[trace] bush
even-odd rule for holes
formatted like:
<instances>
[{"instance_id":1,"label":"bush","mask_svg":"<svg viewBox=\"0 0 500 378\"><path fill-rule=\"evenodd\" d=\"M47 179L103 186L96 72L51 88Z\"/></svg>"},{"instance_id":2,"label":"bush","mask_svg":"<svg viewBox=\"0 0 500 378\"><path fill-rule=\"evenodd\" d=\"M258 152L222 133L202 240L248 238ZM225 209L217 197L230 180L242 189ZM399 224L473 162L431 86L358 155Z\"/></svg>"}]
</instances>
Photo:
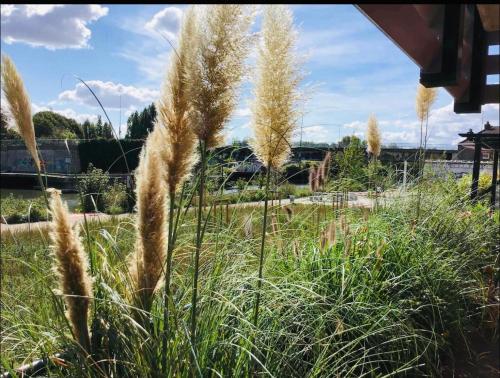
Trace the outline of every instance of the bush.
<instances>
[{"instance_id":1,"label":"bush","mask_svg":"<svg viewBox=\"0 0 500 378\"><path fill-rule=\"evenodd\" d=\"M77 186L80 194L81 203L81 207L84 212L101 211L105 210L104 194L107 190L109 183L109 174L98 168L96 168L90 163L87 171L87 175L80 179Z\"/></svg>"},{"instance_id":2,"label":"bush","mask_svg":"<svg viewBox=\"0 0 500 378\"><path fill-rule=\"evenodd\" d=\"M463 176L458 180L457 184L459 193L462 198L467 197L470 193L471 186L472 182L472 174L468 174ZM478 184L478 195L481 196L485 194L491 185L492 181L492 176L488 173L480 173Z\"/></svg>"},{"instance_id":3,"label":"bush","mask_svg":"<svg viewBox=\"0 0 500 378\"><path fill-rule=\"evenodd\" d=\"M105 208L106 213L113 214L120 214L126 212L127 208L127 193L125 184L115 181L113 185L104 193L103 197Z\"/></svg>"},{"instance_id":4,"label":"bush","mask_svg":"<svg viewBox=\"0 0 500 378\"><path fill-rule=\"evenodd\" d=\"M16 197L11 193L6 197L2 197L1 200L0 211L3 218L9 224L32 222L36 222L48 219L46 206L43 197L39 197L34 199L25 199Z\"/></svg>"}]
</instances>

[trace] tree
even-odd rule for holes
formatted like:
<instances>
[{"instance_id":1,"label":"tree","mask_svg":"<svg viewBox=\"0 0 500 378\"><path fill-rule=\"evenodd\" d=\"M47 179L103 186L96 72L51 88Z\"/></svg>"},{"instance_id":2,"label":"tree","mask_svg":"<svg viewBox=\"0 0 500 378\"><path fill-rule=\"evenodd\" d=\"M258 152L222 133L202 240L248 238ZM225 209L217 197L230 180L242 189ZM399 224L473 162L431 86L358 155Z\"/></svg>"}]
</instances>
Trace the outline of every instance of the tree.
<instances>
[{"instance_id":1,"label":"tree","mask_svg":"<svg viewBox=\"0 0 500 378\"><path fill-rule=\"evenodd\" d=\"M132 113L129 117L127 121L127 130L126 139L145 139L149 132L153 131L154 123L156 116L157 112L154 103L153 103L147 107L140 113L136 111Z\"/></svg>"},{"instance_id":2,"label":"tree","mask_svg":"<svg viewBox=\"0 0 500 378\"><path fill-rule=\"evenodd\" d=\"M73 119L69 118L57 113L50 111L42 111L37 113L33 116L33 120L35 131L35 136L39 138L69 139L74 139L83 138L84 134L81 125Z\"/></svg>"},{"instance_id":3,"label":"tree","mask_svg":"<svg viewBox=\"0 0 500 378\"><path fill-rule=\"evenodd\" d=\"M8 123L7 116L3 110L3 108L0 112L0 137L2 140L7 139L18 139L21 137L20 136L13 128L8 126Z\"/></svg>"},{"instance_id":4,"label":"tree","mask_svg":"<svg viewBox=\"0 0 500 378\"><path fill-rule=\"evenodd\" d=\"M353 135L353 136L345 136L339 144L345 148L341 156L337 155L336 162L339 168L339 178L351 178L359 181L364 175L363 169L366 161L365 156L366 142L362 141L357 137Z\"/></svg>"}]
</instances>

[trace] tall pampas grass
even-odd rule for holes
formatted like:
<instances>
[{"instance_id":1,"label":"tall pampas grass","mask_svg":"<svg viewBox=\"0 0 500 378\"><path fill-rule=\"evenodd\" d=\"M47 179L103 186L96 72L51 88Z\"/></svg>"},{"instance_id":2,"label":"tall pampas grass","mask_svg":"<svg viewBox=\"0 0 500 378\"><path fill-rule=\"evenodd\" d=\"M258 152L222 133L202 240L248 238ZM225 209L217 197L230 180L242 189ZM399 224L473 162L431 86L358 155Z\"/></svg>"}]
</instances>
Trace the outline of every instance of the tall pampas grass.
<instances>
[{"instance_id":1,"label":"tall pampas grass","mask_svg":"<svg viewBox=\"0 0 500 378\"><path fill-rule=\"evenodd\" d=\"M199 263L202 239L202 213L207 157L207 152L221 143L223 139L223 128L235 106L236 100L236 91L241 81L244 71L244 60L249 50L250 37L248 33L253 17L247 6L235 4L209 5L205 10L204 18L199 22L199 28L193 43L196 43L196 49L186 76L190 109L189 115L192 129L198 140L201 160L198 193L198 201L196 235L196 247L194 257L193 280L193 287L191 305L191 342L193 351L191 363L194 370L196 354L196 328Z\"/></svg>"},{"instance_id":2,"label":"tall pampas grass","mask_svg":"<svg viewBox=\"0 0 500 378\"><path fill-rule=\"evenodd\" d=\"M331 159L331 153L329 150L325 155L325 156L319 168L320 170L319 175L320 175L323 188L328 182L330 169Z\"/></svg>"},{"instance_id":3,"label":"tall pampas grass","mask_svg":"<svg viewBox=\"0 0 500 378\"><path fill-rule=\"evenodd\" d=\"M205 10L205 18L200 21L199 30L190 42L197 45L193 58L192 65L187 76L190 103L192 107L190 116L193 120L192 127L196 135L207 149L215 148L223 142L223 128L235 106L237 96L236 92L244 72L244 60L248 53L251 38L248 32L253 16L246 6L235 4L222 4L218 5L210 5Z\"/></svg>"},{"instance_id":4,"label":"tall pampas grass","mask_svg":"<svg viewBox=\"0 0 500 378\"><path fill-rule=\"evenodd\" d=\"M418 162L419 160L418 178L420 182L425 164L425 152L427 144L428 134L428 120L431 108L437 98L437 88L427 88L420 84L419 84L417 89L416 102L416 113L420 123L420 138L419 155ZM416 219L418 220L420 215L421 193L420 186L418 187ZM425 132L423 127L425 120Z\"/></svg>"},{"instance_id":5,"label":"tall pampas grass","mask_svg":"<svg viewBox=\"0 0 500 378\"><path fill-rule=\"evenodd\" d=\"M367 150L369 154L371 154L372 158L376 160L379 156L381 151L381 138L376 117L372 114L368 119L367 130L366 139L367 137Z\"/></svg>"},{"instance_id":6,"label":"tall pampas grass","mask_svg":"<svg viewBox=\"0 0 500 378\"><path fill-rule=\"evenodd\" d=\"M159 150L166 172L169 195L175 194L189 175L196 160L195 153L196 139L188 113L190 109L188 94L187 76L190 68L193 64L193 59L197 51L196 49L198 41L197 20L195 9L191 6L185 13L179 36L178 48L172 53L169 70L163 85L160 98L157 102L157 118L155 122L155 128L160 129L161 139L164 147Z\"/></svg>"},{"instance_id":7,"label":"tall pampas grass","mask_svg":"<svg viewBox=\"0 0 500 378\"><path fill-rule=\"evenodd\" d=\"M71 323L74 335L77 341L86 352L90 353L91 349L89 333L87 324L90 298L92 294L92 289L91 280L87 272L87 257L84 252L82 244L78 236L78 231L71 228L67 206L61 201L60 191L52 189L50 191L51 195L50 206L52 217L50 236L56 262L55 267L56 274L59 278L59 285L64 297L67 308L67 317Z\"/></svg>"},{"instance_id":8,"label":"tall pampas grass","mask_svg":"<svg viewBox=\"0 0 500 378\"><path fill-rule=\"evenodd\" d=\"M187 77L194 64L193 60L197 52L198 41L197 18L196 9L192 6L185 12L179 36L177 49L171 54L170 66L162 88L161 95L156 107L158 113L154 128L158 134L162 144L159 149L159 155L163 165L169 198L168 221L168 239L165 276L164 317L164 337L162 349L162 366L166 373L166 357L168 337L168 311L170 296L170 285L172 270L172 261L175 241L174 216L174 209L176 193L188 177L196 160L195 150L196 144L196 138L189 115L190 107Z\"/></svg>"},{"instance_id":9,"label":"tall pampas grass","mask_svg":"<svg viewBox=\"0 0 500 378\"><path fill-rule=\"evenodd\" d=\"M2 90L8 105L7 108L10 116L14 121L17 131L21 136L34 162L38 178L47 207L49 209L49 204L41 176L41 165L37 149L34 126L32 117L31 106L31 102L21 77L18 72L12 60L7 55L3 55L2 59L1 78Z\"/></svg>"},{"instance_id":10,"label":"tall pampas grass","mask_svg":"<svg viewBox=\"0 0 500 378\"><path fill-rule=\"evenodd\" d=\"M270 177L271 171L279 169L289 156L291 148L291 137L297 125L298 113L296 109L297 96L297 87L300 81L299 65L294 53L296 34L293 29L293 15L285 6L277 5L265 6L261 32L262 38L258 51L257 72L255 83L255 99L252 105L252 127L254 136L250 144L256 156L266 168L266 177L264 211L258 278L253 321L257 326L263 273L263 269Z\"/></svg>"},{"instance_id":11,"label":"tall pampas grass","mask_svg":"<svg viewBox=\"0 0 500 378\"><path fill-rule=\"evenodd\" d=\"M160 174L162 166L158 152L161 142L158 130L154 130L148 137L141 152L139 165L136 171L136 196L137 200L136 241L130 264L130 272L134 288L134 299L137 307L145 311L150 311L153 299L153 295L161 278L165 256L167 238L166 225L166 188Z\"/></svg>"}]
</instances>

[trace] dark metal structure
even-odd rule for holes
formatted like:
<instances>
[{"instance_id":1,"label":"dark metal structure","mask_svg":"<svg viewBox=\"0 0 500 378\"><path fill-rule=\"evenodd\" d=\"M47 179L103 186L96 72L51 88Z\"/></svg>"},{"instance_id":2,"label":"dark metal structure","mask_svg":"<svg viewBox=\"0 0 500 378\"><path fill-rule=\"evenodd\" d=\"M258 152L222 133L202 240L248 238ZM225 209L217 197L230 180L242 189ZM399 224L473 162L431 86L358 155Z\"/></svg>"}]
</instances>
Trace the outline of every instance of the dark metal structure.
<instances>
[{"instance_id":1,"label":"dark metal structure","mask_svg":"<svg viewBox=\"0 0 500 378\"><path fill-rule=\"evenodd\" d=\"M488 123L486 123L484 129L479 132L475 133L471 130L466 133L460 133L459 135L474 143L474 155L473 172L471 188L471 200L475 201L478 193L478 186L481 156L481 149L484 147L488 148L494 151L492 180L491 191L491 204L494 208L496 201L496 188L498 184L497 171L498 173L498 165L500 146L500 126L492 126Z\"/></svg>"},{"instance_id":2,"label":"dark metal structure","mask_svg":"<svg viewBox=\"0 0 500 378\"><path fill-rule=\"evenodd\" d=\"M459 113L479 113L483 104L500 103L500 84L487 84L487 75L500 75L500 55L489 55L489 47L500 43L500 4L443 4L361 4L355 6L420 67L420 83L427 87L444 87L454 99L454 112Z\"/></svg>"}]
</instances>

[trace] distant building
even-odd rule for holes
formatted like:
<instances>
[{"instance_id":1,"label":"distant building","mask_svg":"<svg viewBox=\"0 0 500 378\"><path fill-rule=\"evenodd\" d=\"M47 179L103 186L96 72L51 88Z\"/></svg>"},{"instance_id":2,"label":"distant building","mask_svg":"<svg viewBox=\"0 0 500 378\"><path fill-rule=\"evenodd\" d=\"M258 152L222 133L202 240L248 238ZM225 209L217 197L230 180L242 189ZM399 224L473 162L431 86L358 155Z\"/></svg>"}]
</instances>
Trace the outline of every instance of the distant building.
<instances>
[{"instance_id":1,"label":"distant building","mask_svg":"<svg viewBox=\"0 0 500 378\"><path fill-rule=\"evenodd\" d=\"M458 151L454 159L459 160L474 161L474 155L475 143L467 138L458 143ZM485 128L476 134L483 135L487 135L496 136L500 139L500 126L491 126L488 121L484 127ZM481 161L492 161L494 154L494 149L483 146L481 150Z\"/></svg>"}]
</instances>

